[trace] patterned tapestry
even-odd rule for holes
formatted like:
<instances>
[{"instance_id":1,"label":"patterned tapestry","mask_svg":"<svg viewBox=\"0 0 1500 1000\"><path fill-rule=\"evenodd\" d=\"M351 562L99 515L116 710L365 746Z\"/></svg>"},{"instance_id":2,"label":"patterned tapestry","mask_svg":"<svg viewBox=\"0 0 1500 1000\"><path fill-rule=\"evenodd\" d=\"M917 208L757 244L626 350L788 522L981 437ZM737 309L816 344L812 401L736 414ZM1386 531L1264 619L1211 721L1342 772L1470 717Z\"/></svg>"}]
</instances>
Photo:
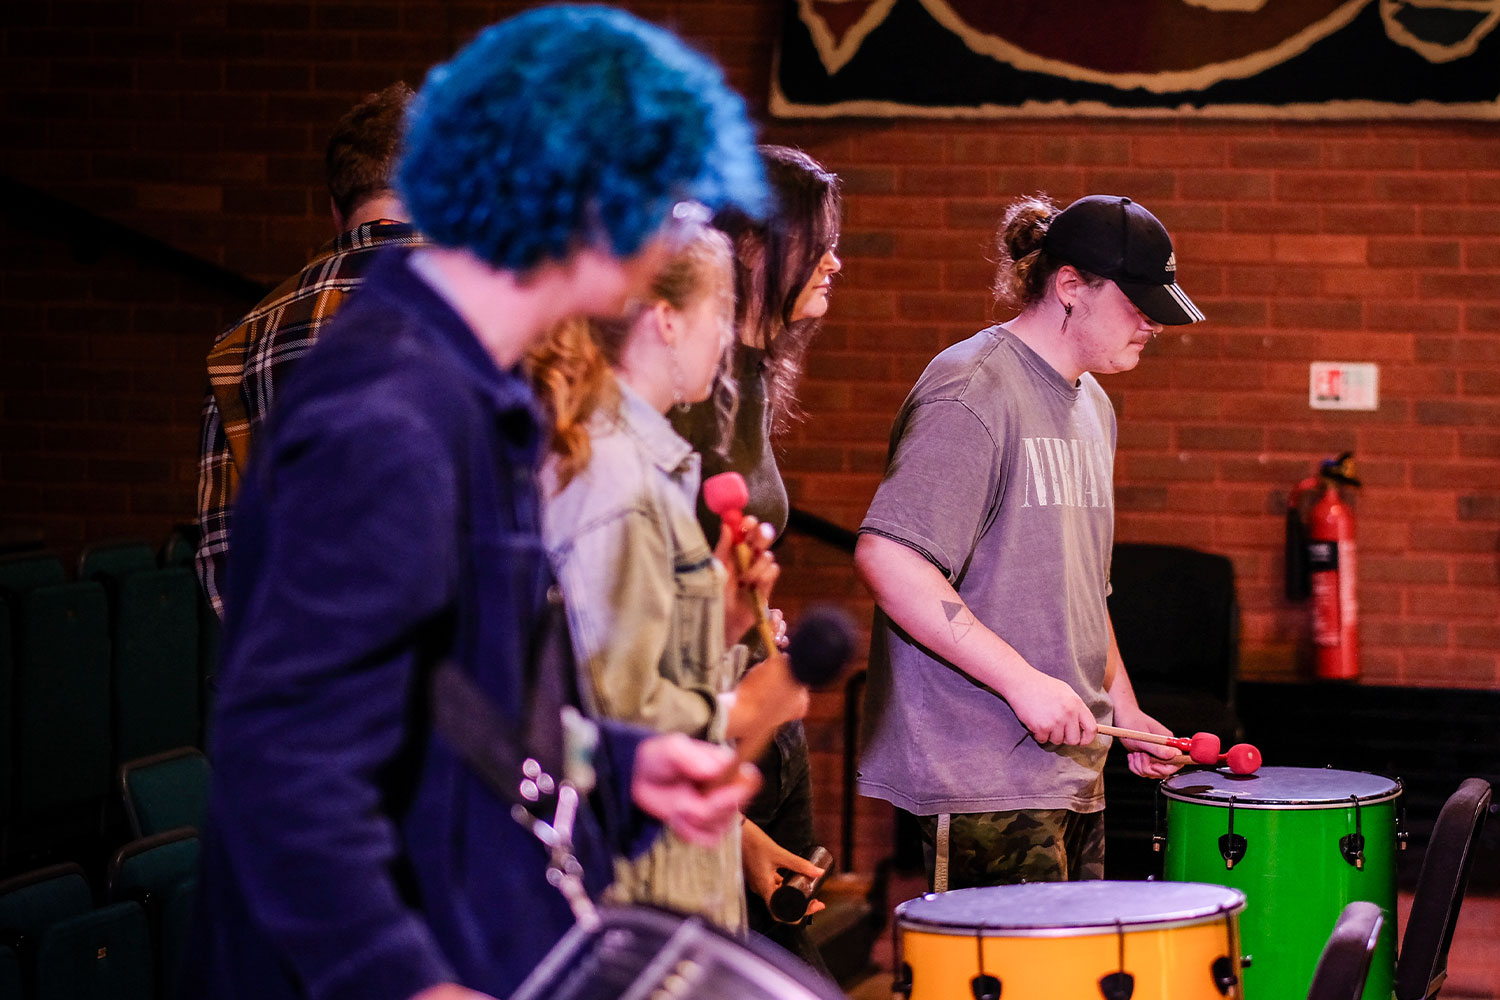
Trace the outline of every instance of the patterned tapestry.
<instances>
[{"instance_id":1,"label":"patterned tapestry","mask_svg":"<svg viewBox=\"0 0 1500 1000\"><path fill-rule=\"evenodd\" d=\"M789 0L772 78L771 111L782 117L880 116L977 117L1087 115L1318 118L1500 118L1500 0Z\"/></svg>"}]
</instances>

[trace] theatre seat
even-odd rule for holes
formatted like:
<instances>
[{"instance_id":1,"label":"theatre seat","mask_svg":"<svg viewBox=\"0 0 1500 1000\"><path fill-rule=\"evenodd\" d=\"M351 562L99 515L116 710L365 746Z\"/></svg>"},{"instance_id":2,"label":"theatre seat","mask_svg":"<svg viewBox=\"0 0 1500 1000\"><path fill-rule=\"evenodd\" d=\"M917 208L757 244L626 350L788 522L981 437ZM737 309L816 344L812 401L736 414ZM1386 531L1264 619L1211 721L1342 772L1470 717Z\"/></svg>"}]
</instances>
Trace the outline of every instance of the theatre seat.
<instances>
[{"instance_id":1,"label":"theatre seat","mask_svg":"<svg viewBox=\"0 0 1500 1000\"><path fill-rule=\"evenodd\" d=\"M1379 905L1366 901L1353 901L1343 909L1319 958L1309 990L1308 1000L1359 1000L1364 990L1383 919Z\"/></svg>"},{"instance_id":2,"label":"theatre seat","mask_svg":"<svg viewBox=\"0 0 1500 1000\"><path fill-rule=\"evenodd\" d=\"M1425 853L1396 967L1395 1000L1426 1000L1437 996L1446 978L1448 957L1459 913L1466 890L1483 821L1491 806L1492 788L1481 778L1467 778L1442 807Z\"/></svg>"}]
</instances>

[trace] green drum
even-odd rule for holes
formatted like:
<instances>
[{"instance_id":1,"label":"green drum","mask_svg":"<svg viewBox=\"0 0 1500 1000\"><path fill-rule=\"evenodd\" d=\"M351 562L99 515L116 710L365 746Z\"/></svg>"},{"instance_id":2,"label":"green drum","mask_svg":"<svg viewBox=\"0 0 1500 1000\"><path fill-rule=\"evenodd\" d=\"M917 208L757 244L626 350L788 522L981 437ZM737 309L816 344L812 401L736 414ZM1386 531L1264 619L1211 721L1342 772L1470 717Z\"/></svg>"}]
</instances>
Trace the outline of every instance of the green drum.
<instances>
[{"instance_id":1,"label":"green drum","mask_svg":"<svg viewBox=\"0 0 1500 1000\"><path fill-rule=\"evenodd\" d=\"M1392 1000L1397 917L1395 857L1398 841L1397 801L1403 789L1399 780L1369 773L1298 767L1267 767L1252 775L1235 775L1226 769L1185 771L1162 782L1167 818L1164 875L1167 880L1218 884L1241 890L1248 901L1240 925L1244 954L1244 1000L1283 1000L1306 996L1322 949L1342 909L1353 900L1371 901L1381 907L1384 918L1362 1000Z\"/></svg>"}]
</instances>

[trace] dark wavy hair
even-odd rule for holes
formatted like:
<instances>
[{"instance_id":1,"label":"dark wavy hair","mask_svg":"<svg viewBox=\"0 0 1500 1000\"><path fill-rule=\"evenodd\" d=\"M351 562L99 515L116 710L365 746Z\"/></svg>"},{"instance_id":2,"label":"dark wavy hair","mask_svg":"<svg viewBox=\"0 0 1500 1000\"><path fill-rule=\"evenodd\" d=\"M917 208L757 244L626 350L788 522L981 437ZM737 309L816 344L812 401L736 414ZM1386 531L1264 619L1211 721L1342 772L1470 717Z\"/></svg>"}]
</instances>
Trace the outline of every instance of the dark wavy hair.
<instances>
[{"instance_id":1,"label":"dark wavy hair","mask_svg":"<svg viewBox=\"0 0 1500 1000\"><path fill-rule=\"evenodd\" d=\"M342 116L329 139L325 155L326 176L331 197L339 212L346 218L351 217L362 202L393 188L393 179L407 110L414 93L404 82L398 82L366 97Z\"/></svg>"},{"instance_id":2,"label":"dark wavy hair","mask_svg":"<svg viewBox=\"0 0 1500 1000\"><path fill-rule=\"evenodd\" d=\"M743 339L764 352L768 408L772 414L772 429L781 430L798 415L796 393L808 345L821 325L821 317L792 321L794 304L825 253L837 246L840 230L841 197L838 177L801 150L779 145L760 146L772 195L771 213L763 222L734 209L721 213L714 223L732 237L736 257L736 320Z\"/></svg>"},{"instance_id":3,"label":"dark wavy hair","mask_svg":"<svg viewBox=\"0 0 1500 1000\"><path fill-rule=\"evenodd\" d=\"M753 216L762 212L765 196L764 178L743 101L727 87L719 68L668 32L615 9L567 5L532 10L489 27L447 63L433 68L414 104L397 184L416 225L439 245L466 249L497 268L525 272L549 260L562 260L585 244L626 257L641 249L680 200L696 200L715 210L729 206Z\"/></svg>"}]
</instances>

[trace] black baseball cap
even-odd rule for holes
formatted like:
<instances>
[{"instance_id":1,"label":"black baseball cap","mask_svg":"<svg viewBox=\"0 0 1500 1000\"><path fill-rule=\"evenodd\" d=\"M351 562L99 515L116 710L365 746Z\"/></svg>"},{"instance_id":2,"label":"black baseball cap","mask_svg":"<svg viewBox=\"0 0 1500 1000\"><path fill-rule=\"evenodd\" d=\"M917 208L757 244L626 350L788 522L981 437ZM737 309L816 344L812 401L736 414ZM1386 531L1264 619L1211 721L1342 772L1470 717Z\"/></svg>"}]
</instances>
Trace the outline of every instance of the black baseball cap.
<instances>
[{"instance_id":1,"label":"black baseball cap","mask_svg":"<svg viewBox=\"0 0 1500 1000\"><path fill-rule=\"evenodd\" d=\"M1108 195L1089 195L1074 202L1053 218L1043 239L1043 249L1054 259L1091 273L1111 279L1148 318L1163 325L1187 325L1206 318L1175 282L1176 261L1170 236L1154 215L1128 198Z\"/></svg>"}]
</instances>

